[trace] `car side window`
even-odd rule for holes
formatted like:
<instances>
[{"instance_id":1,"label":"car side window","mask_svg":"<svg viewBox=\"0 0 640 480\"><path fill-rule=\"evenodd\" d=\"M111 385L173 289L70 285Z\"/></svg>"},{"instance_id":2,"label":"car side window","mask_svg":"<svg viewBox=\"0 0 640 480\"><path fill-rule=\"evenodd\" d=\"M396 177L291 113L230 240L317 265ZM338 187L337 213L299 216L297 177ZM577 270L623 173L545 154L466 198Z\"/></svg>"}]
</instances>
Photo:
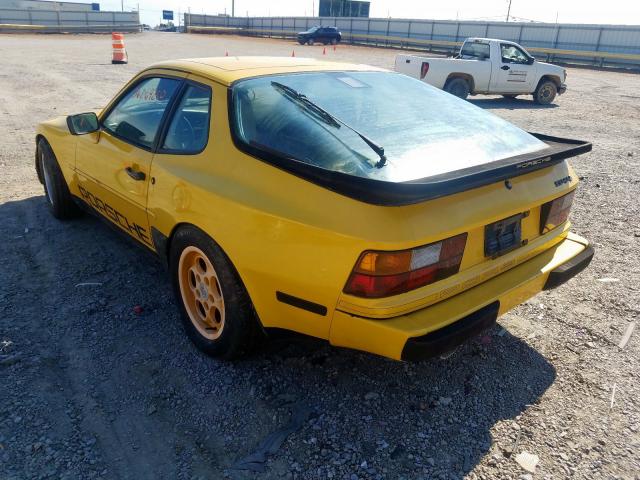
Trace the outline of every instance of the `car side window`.
<instances>
[{"instance_id":1,"label":"car side window","mask_svg":"<svg viewBox=\"0 0 640 480\"><path fill-rule=\"evenodd\" d=\"M211 89L204 86L190 84L186 89L170 123L161 150L179 153L197 153L203 150L208 141L210 120Z\"/></svg>"},{"instance_id":2,"label":"car side window","mask_svg":"<svg viewBox=\"0 0 640 480\"><path fill-rule=\"evenodd\" d=\"M151 77L143 80L134 87L120 100L103 121L103 128L117 137L144 148L152 148L166 109L177 90L182 80L160 77Z\"/></svg>"},{"instance_id":3,"label":"car side window","mask_svg":"<svg viewBox=\"0 0 640 480\"><path fill-rule=\"evenodd\" d=\"M529 62L529 58L522 50L515 46L506 44L501 44L501 55L503 63L507 63L526 64Z\"/></svg>"}]
</instances>

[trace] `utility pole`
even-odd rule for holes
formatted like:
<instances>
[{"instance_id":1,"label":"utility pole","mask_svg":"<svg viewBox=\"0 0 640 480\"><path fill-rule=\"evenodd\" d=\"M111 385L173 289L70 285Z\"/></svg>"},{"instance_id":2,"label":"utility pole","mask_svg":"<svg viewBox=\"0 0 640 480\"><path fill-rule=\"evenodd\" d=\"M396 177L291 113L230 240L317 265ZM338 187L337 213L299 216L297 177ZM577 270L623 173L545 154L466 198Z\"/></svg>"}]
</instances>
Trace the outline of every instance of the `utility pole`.
<instances>
[{"instance_id":1,"label":"utility pole","mask_svg":"<svg viewBox=\"0 0 640 480\"><path fill-rule=\"evenodd\" d=\"M234 17L235 16L234 12L235 14L235 0L232 0L232 4L231 17Z\"/></svg>"},{"instance_id":2,"label":"utility pole","mask_svg":"<svg viewBox=\"0 0 640 480\"><path fill-rule=\"evenodd\" d=\"M121 11L124 12L124 0L121 0Z\"/></svg>"},{"instance_id":3,"label":"utility pole","mask_svg":"<svg viewBox=\"0 0 640 480\"><path fill-rule=\"evenodd\" d=\"M509 20L511 6L512 0L509 0L507 13L506 20L504 21L508 22Z\"/></svg>"}]
</instances>

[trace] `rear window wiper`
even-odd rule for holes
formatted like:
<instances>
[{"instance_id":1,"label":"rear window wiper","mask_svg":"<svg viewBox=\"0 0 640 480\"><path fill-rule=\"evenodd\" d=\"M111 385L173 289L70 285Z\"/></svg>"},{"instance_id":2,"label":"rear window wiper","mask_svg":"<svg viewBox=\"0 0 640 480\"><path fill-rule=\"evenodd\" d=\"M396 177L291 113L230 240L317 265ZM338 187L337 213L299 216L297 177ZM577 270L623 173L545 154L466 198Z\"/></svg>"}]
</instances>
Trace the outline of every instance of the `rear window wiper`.
<instances>
[{"instance_id":1,"label":"rear window wiper","mask_svg":"<svg viewBox=\"0 0 640 480\"><path fill-rule=\"evenodd\" d=\"M304 108L316 118L333 127L338 128L344 126L352 131L356 134L378 155L380 159L375 165L377 168L381 168L385 165L387 160L385 155L384 148L376 143L365 135L343 121L339 119L312 101L307 96L288 86L272 80L271 84L274 88L287 98Z\"/></svg>"}]
</instances>

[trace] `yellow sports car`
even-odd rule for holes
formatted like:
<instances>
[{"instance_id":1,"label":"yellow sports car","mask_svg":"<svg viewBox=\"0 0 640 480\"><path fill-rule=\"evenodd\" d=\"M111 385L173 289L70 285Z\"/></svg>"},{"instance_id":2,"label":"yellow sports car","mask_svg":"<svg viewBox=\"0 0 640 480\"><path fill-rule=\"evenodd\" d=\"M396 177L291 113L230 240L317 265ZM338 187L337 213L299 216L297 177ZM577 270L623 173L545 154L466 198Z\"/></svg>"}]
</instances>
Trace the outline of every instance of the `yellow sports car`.
<instances>
[{"instance_id":1,"label":"yellow sports car","mask_svg":"<svg viewBox=\"0 0 640 480\"><path fill-rule=\"evenodd\" d=\"M442 353L495 323L498 316L542 290L556 287L586 267L594 253L586 240L570 232L568 217L578 180L566 159L592 149L589 143L528 133L490 113L407 76L372 67L295 58L239 58L227 57L171 61L150 66L132 79L103 110L55 119L38 125L36 167L51 213L59 219L74 217L83 208L91 210L157 254L169 269L186 331L198 348L211 355L230 359L248 351L271 328L288 329L328 340L331 344L363 350L395 359L415 360Z\"/></svg>"}]
</instances>

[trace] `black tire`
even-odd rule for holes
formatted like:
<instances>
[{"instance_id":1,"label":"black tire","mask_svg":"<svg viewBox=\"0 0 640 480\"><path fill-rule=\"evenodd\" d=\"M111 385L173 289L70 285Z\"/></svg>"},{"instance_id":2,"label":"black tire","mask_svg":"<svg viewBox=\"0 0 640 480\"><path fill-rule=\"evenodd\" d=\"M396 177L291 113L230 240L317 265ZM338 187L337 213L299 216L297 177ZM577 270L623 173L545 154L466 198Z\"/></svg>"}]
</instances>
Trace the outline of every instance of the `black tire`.
<instances>
[{"instance_id":1,"label":"black tire","mask_svg":"<svg viewBox=\"0 0 640 480\"><path fill-rule=\"evenodd\" d=\"M208 355L223 359L231 359L240 357L249 353L263 336L263 332L249 296L235 269L222 249L204 232L192 226L180 228L174 235L171 241L169 256L171 278L176 299L185 331L196 347ZM193 321L185 304L188 300L183 297L180 281L180 258L189 247L194 247L204 253L213 268L218 281L219 292L223 300L224 310L223 323L216 339L210 339L203 335Z\"/></svg>"},{"instance_id":2,"label":"black tire","mask_svg":"<svg viewBox=\"0 0 640 480\"><path fill-rule=\"evenodd\" d=\"M506 99L514 99L518 97L518 94L503 94L502 96Z\"/></svg>"},{"instance_id":3,"label":"black tire","mask_svg":"<svg viewBox=\"0 0 640 480\"><path fill-rule=\"evenodd\" d=\"M457 97L462 99L466 99L470 92L470 86L467 80L463 78L454 78L447 81L444 87L445 91Z\"/></svg>"},{"instance_id":4,"label":"black tire","mask_svg":"<svg viewBox=\"0 0 640 480\"><path fill-rule=\"evenodd\" d=\"M309 46L313 46L314 44L314 40L312 39L308 39L307 43Z\"/></svg>"},{"instance_id":5,"label":"black tire","mask_svg":"<svg viewBox=\"0 0 640 480\"><path fill-rule=\"evenodd\" d=\"M538 86L533 94L534 100L537 104L543 105L547 105L552 103L556 96L558 91L557 86L554 81L548 80L543 80Z\"/></svg>"},{"instance_id":6,"label":"black tire","mask_svg":"<svg viewBox=\"0 0 640 480\"><path fill-rule=\"evenodd\" d=\"M335 37L334 39L332 39L330 43L333 45L335 45L339 42L338 41Z\"/></svg>"},{"instance_id":7,"label":"black tire","mask_svg":"<svg viewBox=\"0 0 640 480\"><path fill-rule=\"evenodd\" d=\"M77 217L82 213L80 209L74 201L54 153L47 141L41 137L37 144L37 156L42 181L44 188L45 198L51 214L56 218L62 220L71 219Z\"/></svg>"}]
</instances>

